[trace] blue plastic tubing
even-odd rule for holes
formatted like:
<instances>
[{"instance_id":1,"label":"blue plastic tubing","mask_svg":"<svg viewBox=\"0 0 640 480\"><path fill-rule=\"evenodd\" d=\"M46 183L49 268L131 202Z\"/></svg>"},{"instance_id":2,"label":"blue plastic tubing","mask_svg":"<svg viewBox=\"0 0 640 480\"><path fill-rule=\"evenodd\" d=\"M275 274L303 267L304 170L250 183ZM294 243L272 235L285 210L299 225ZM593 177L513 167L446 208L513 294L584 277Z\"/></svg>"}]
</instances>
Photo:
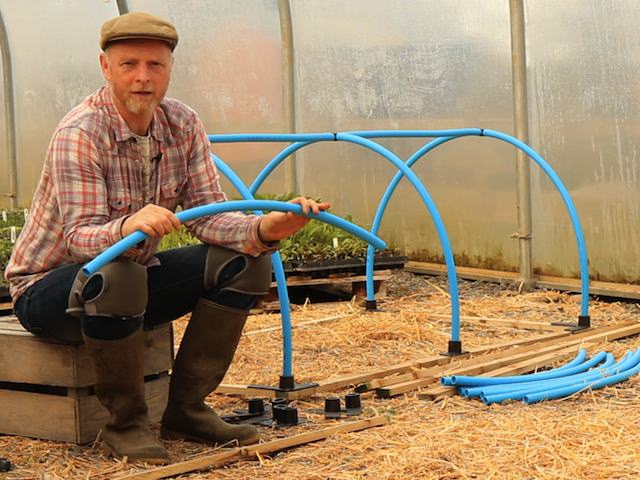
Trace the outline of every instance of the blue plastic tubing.
<instances>
[{"instance_id":1,"label":"blue plastic tubing","mask_svg":"<svg viewBox=\"0 0 640 480\"><path fill-rule=\"evenodd\" d=\"M558 368L542 372L532 374L513 376L494 377L472 376L458 376L454 375L441 378L441 384L449 386L459 386L470 387L483 385L484 386L527 382L548 379L584 371L599 363L604 359L605 353L601 352L590 360L585 362L586 352L582 349L583 354L579 353L574 360L570 362L571 366L566 365ZM580 363L574 364L575 360L582 358Z\"/></svg>"},{"instance_id":2,"label":"blue plastic tubing","mask_svg":"<svg viewBox=\"0 0 640 480\"><path fill-rule=\"evenodd\" d=\"M479 396L485 404L498 403L507 400L522 400L528 403L534 403L545 399L558 398L575 393L587 388L599 388L625 379L634 374L633 368L637 366L640 361L640 348L635 352L628 352L617 364L612 354L601 352L587 362L567 368L571 364L576 364L576 359L563 367L539 374L521 376L529 381L517 383L491 385L468 388L462 388L464 395L472 397ZM585 371L577 371L578 367L593 367L604 359L605 360L600 367ZM543 377L552 372L562 373L558 375ZM530 381L535 377L538 381ZM609 381L615 377L616 381Z\"/></svg>"},{"instance_id":3,"label":"blue plastic tubing","mask_svg":"<svg viewBox=\"0 0 640 480\"><path fill-rule=\"evenodd\" d=\"M274 168L293 152L311 143L322 141L345 140L345 135L349 136L354 135L363 138L440 137L415 152L405 164L409 167L424 155L438 146L455 138L472 135L493 137L511 144L523 151L538 164L549 177L560 193L569 213L577 241L580 260L581 284L581 315L588 316L588 293L589 289L587 255L581 227L573 202L559 177L542 157L527 145L511 136L497 131L471 128L466 129L432 130L387 130L355 131L336 134L329 133L307 134L253 134L209 135L209 141L220 143L246 141L296 141L278 154L260 173L249 190L254 194ZM452 298L452 340L459 340L459 314L455 314L458 301L456 276L450 270L446 250L450 248L440 216L434 204L436 215L429 209L437 229L445 255L450 286L450 294ZM402 168L391 182L380 203L372 229L372 233L377 233L384 212L393 192L404 175ZM367 271L367 299L374 300L373 268L374 264L374 250L370 245L368 249L366 265ZM395 164L393 157L398 160L391 152L372 142L365 146L384 156ZM440 223L447 242L443 242L438 223ZM352 138L346 138L354 144Z\"/></svg>"},{"instance_id":4,"label":"blue plastic tubing","mask_svg":"<svg viewBox=\"0 0 640 480\"><path fill-rule=\"evenodd\" d=\"M459 310L459 297L454 263L449 240L440 215L435 204L429 194L416 175L392 152L378 144L365 138L346 133L322 133L317 134L268 135L270 134L222 135L209 135L209 140L214 143L225 143L237 141L297 141L284 149L265 166L251 185L250 189L253 195L271 172L288 156L297 150L309 144L319 141L344 141L357 144L373 150L388 160L402 172L402 176L406 176L420 195L431 215L437 230L443 250L448 273L449 287L451 299L452 321L451 341L460 341ZM416 136L415 131L394 131L395 136ZM438 131L420 131L422 136L439 136ZM467 129L462 132L479 135L481 129ZM378 247L370 246L371 251Z\"/></svg>"},{"instance_id":5,"label":"blue plastic tubing","mask_svg":"<svg viewBox=\"0 0 640 480\"><path fill-rule=\"evenodd\" d=\"M605 356L606 360L602 365L595 369L575 375L571 375L550 380L511 385L511 389L493 390L484 391L479 395L482 401L486 404L498 403L509 399L514 400L522 400L527 394L540 393L571 385L576 385L595 380L600 378L613 372L617 373L628 368L630 356L628 355L616 364L613 355L607 353Z\"/></svg>"},{"instance_id":6,"label":"blue plastic tubing","mask_svg":"<svg viewBox=\"0 0 640 480\"><path fill-rule=\"evenodd\" d=\"M280 310L282 330L283 355L282 360L282 376L293 376L293 355L292 332L290 301L286 284L286 278L282 261L279 251L277 251L272 254L271 260L275 278L280 306ZM245 200L254 200L253 195L240 178L222 159L211 153L211 156L217 168L232 184L235 187ZM255 211L254 214L261 215L262 211Z\"/></svg>"},{"instance_id":7,"label":"blue plastic tubing","mask_svg":"<svg viewBox=\"0 0 640 480\"><path fill-rule=\"evenodd\" d=\"M640 348L630 357L629 364L633 365L617 373L609 372L598 379L589 382L559 387L542 392L527 394L522 400L528 404L536 403L541 401L564 397L588 389L597 389L623 381L640 372Z\"/></svg>"},{"instance_id":8,"label":"blue plastic tubing","mask_svg":"<svg viewBox=\"0 0 640 480\"><path fill-rule=\"evenodd\" d=\"M240 201L231 201L220 203L214 203L196 207L178 212L176 215L182 223L204 216L233 211L264 210L287 212L292 212L299 215L303 215L301 206L284 202L268 200L244 200ZM113 260L148 237L144 232L138 230L122 239L97 256L91 261L84 265L83 272L87 275L93 274L109 262ZM317 214L310 212L307 216L333 225L350 233L369 243L373 243L378 249L383 249L387 246L384 241L358 226L327 212L321 212Z\"/></svg>"},{"instance_id":9,"label":"blue plastic tubing","mask_svg":"<svg viewBox=\"0 0 640 480\"><path fill-rule=\"evenodd\" d=\"M559 177L547 162L536 152L523 142L509 135L497 131L486 129L451 129L446 130L364 131L348 132L352 134L367 138L429 137L440 137L422 147L407 160L406 164L409 168L422 157L440 145L456 138L473 135L491 137L507 142L526 153L530 158L540 166L559 192L569 214L577 243L580 263L581 287L581 316L588 316L588 299L589 286L587 252L580 222L574 205L566 188ZM382 217L392 194L403 176L402 170L391 181L379 204L371 232L377 234ZM369 248L367 255L367 282L367 300L374 300L373 265L374 252Z\"/></svg>"}]
</instances>

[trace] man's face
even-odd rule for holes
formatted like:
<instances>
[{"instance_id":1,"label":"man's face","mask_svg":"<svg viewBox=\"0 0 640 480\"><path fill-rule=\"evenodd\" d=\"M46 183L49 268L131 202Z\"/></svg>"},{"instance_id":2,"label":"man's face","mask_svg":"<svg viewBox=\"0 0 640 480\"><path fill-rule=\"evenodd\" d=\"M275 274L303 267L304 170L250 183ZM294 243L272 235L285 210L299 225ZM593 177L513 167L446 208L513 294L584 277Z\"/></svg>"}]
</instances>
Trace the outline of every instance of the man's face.
<instances>
[{"instance_id":1,"label":"man's face","mask_svg":"<svg viewBox=\"0 0 640 480\"><path fill-rule=\"evenodd\" d=\"M139 116L147 116L152 115L164 96L168 88L173 60L170 47L164 42L153 40L129 40L111 44L100 57L100 62L103 75L111 87L115 102L121 112L123 107L129 113Z\"/></svg>"}]
</instances>

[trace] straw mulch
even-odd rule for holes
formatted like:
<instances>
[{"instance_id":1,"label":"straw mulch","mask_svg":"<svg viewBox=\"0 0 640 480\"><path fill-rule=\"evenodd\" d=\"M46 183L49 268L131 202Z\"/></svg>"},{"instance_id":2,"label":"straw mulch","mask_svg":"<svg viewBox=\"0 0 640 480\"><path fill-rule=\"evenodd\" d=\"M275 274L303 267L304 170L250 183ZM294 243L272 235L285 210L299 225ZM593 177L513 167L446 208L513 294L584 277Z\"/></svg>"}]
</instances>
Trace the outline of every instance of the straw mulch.
<instances>
[{"instance_id":1,"label":"straw mulch","mask_svg":"<svg viewBox=\"0 0 640 480\"><path fill-rule=\"evenodd\" d=\"M371 394L363 395L363 417L386 414L391 417L390 425L335 437L250 461L235 462L214 470L185 474L177 478L202 479L484 479L607 479L640 478L640 377L615 386L555 401L528 406L518 402L488 407L477 401L453 397L437 402L418 400L416 392L391 399L377 399ZM367 313L355 302L295 306L292 316L294 324L337 316L341 318L294 329L294 371L297 382L317 381L383 367L445 351L449 333L449 321L432 319L428 315L450 313L446 279L438 277L420 277L399 271L389 283L389 294L378 313ZM105 458L97 445L79 446L14 437L0 437L0 456L8 457L15 465L6 479L106 479L144 468ZM551 291L517 292L517 288L486 283L461 281L462 315L541 321L575 321L579 312L579 296ZM275 385L281 370L281 338L278 330L244 336L225 383ZM504 342L542 333L538 331L481 325L465 321L461 337L465 347ZM266 441L355 419L328 420L308 410L322 408L327 394L294 402L308 423L287 429L260 427ZM590 305L594 327L639 318L640 310L634 303L595 300ZM174 462L211 454L217 450L187 442L166 442ZM618 358L628 350L640 346L638 337L591 347L590 352L611 351ZM252 332L279 325L280 319L276 313L251 315L244 332ZM225 413L246 406L242 399L213 394L209 399L212 406ZM175 322L177 343L186 325L185 319ZM343 397L347 389L334 393Z\"/></svg>"}]
</instances>

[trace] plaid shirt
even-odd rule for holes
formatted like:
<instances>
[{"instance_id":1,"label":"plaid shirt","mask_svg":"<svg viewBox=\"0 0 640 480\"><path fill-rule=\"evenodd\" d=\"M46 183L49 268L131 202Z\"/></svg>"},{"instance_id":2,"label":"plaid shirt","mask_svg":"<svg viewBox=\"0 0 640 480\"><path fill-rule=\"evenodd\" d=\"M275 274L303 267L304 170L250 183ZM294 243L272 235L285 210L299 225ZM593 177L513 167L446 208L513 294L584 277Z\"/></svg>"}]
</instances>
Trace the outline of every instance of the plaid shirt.
<instances>
[{"instance_id":1,"label":"plaid shirt","mask_svg":"<svg viewBox=\"0 0 640 480\"><path fill-rule=\"evenodd\" d=\"M132 133L115 107L109 88L104 86L66 115L54 133L27 221L16 243L5 273L14 302L32 285L52 270L66 264L87 262L121 239L121 226L126 217L150 202L174 211L179 204L185 209L227 200L219 185L219 176L209 156L209 143L203 125L194 111L176 100L165 98L155 112L149 132L150 137L149 198L142 198L143 185L140 149ZM185 225L201 242L223 246L255 256L274 248L262 243L258 237L260 217L233 212L198 218ZM148 238L134 261L148 265L159 264L158 258L154 257L160 238Z\"/></svg>"}]
</instances>

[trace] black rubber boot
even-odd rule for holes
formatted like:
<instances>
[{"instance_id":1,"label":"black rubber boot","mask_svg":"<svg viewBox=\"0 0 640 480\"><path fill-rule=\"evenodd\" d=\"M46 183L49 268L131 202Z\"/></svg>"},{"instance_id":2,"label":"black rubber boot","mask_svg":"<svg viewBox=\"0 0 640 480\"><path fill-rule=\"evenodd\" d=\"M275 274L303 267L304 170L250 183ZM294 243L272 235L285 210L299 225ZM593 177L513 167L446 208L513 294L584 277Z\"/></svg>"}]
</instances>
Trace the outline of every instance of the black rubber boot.
<instances>
[{"instance_id":1,"label":"black rubber boot","mask_svg":"<svg viewBox=\"0 0 640 480\"><path fill-rule=\"evenodd\" d=\"M168 404L162 419L161 436L166 439L179 439L212 444L221 444L234 441L241 445L247 445L257 442L259 438L258 430L252 425L232 425L222 420L203 400L220 384L233 358L249 311L223 306L206 299L200 298L193 312L183 338L175 361L171 378Z\"/></svg>"}]
</instances>

